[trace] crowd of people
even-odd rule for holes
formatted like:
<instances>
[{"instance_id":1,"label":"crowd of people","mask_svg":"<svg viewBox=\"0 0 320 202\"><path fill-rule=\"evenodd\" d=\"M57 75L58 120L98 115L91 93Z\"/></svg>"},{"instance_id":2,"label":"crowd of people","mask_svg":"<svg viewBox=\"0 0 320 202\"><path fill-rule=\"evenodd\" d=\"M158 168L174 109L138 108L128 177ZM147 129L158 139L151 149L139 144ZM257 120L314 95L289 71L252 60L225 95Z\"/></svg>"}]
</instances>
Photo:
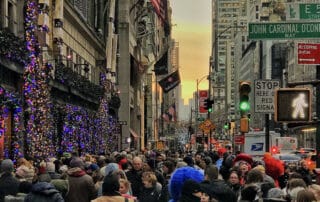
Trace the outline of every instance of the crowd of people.
<instances>
[{"instance_id":1,"label":"crowd of people","mask_svg":"<svg viewBox=\"0 0 320 202\"><path fill-rule=\"evenodd\" d=\"M212 202L219 201L223 202L252 201L284 201L303 202L320 201L320 186L312 181L312 172L308 168L305 161L301 161L299 167L293 168L274 158L267 152L262 159L254 160L250 155L243 153L234 154L223 147L217 151L206 152L202 151L194 152L162 152L158 151L132 152L125 151L99 155L84 154L79 156L75 153L65 153L60 157L51 157L47 159L32 159L20 158L14 163L9 159L2 160L0 166L0 202L24 201L29 202L58 202L62 201L71 202L191 202Z\"/></svg>"}]
</instances>

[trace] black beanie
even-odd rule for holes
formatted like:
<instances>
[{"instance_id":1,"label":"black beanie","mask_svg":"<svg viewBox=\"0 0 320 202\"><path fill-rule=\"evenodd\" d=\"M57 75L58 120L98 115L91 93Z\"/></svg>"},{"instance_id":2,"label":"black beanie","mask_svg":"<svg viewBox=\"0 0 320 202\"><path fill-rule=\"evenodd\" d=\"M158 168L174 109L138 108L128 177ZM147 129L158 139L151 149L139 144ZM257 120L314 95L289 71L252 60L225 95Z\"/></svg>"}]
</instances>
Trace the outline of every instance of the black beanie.
<instances>
[{"instance_id":1,"label":"black beanie","mask_svg":"<svg viewBox=\"0 0 320 202\"><path fill-rule=\"evenodd\" d=\"M102 185L102 191L103 195L110 196L115 196L120 195L119 190L120 186L119 179L118 175L115 173L111 174L110 174L106 176L105 175L104 181Z\"/></svg>"},{"instance_id":2,"label":"black beanie","mask_svg":"<svg viewBox=\"0 0 320 202\"><path fill-rule=\"evenodd\" d=\"M157 165L157 161L154 159L149 159L147 162L147 163L150 167L152 170L156 169Z\"/></svg>"},{"instance_id":3,"label":"black beanie","mask_svg":"<svg viewBox=\"0 0 320 202\"><path fill-rule=\"evenodd\" d=\"M201 192L201 188L200 184L193 180L190 179L186 180L183 184L182 188L182 192L180 193L189 195L191 194Z\"/></svg>"},{"instance_id":4,"label":"black beanie","mask_svg":"<svg viewBox=\"0 0 320 202\"><path fill-rule=\"evenodd\" d=\"M183 161L187 163L189 167L190 166L193 166L194 164L194 162L191 156L187 156L183 158Z\"/></svg>"}]
</instances>

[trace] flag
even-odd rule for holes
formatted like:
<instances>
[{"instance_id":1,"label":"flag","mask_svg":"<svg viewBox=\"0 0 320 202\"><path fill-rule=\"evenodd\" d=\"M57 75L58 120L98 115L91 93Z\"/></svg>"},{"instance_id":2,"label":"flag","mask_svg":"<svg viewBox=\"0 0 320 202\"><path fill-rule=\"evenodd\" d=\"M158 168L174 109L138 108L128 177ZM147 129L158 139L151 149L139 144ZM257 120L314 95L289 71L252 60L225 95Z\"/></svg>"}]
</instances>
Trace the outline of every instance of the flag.
<instances>
[{"instance_id":1,"label":"flag","mask_svg":"<svg viewBox=\"0 0 320 202\"><path fill-rule=\"evenodd\" d=\"M166 3L168 2L161 0L151 0L151 3L155 11L158 16L162 21L162 22L165 21L166 17L167 10L167 6Z\"/></svg>"},{"instance_id":2,"label":"flag","mask_svg":"<svg viewBox=\"0 0 320 202\"><path fill-rule=\"evenodd\" d=\"M166 51L162 56L156 63L154 66L154 69L155 75L163 75L168 74L168 51Z\"/></svg>"},{"instance_id":3,"label":"flag","mask_svg":"<svg viewBox=\"0 0 320 202\"><path fill-rule=\"evenodd\" d=\"M165 93L166 93L173 89L180 84L180 77L179 72L178 70L174 72L167 76L161 80L159 82L160 85Z\"/></svg>"},{"instance_id":4,"label":"flag","mask_svg":"<svg viewBox=\"0 0 320 202\"><path fill-rule=\"evenodd\" d=\"M172 117L171 121L174 121L175 123L176 119L176 112L175 103L173 104L169 107L168 112Z\"/></svg>"},{"instance_id":5,"label":"flag","mask_svg":"<svg viewBox=\"0 0 320 202\"><path fill-rule=\"evenodd\" d=\"M164 119L166 122L170 122L170 118L168 114L168 112L167 114L166 112L162 114L163 121Z\"/></svg>"}]
</instances>

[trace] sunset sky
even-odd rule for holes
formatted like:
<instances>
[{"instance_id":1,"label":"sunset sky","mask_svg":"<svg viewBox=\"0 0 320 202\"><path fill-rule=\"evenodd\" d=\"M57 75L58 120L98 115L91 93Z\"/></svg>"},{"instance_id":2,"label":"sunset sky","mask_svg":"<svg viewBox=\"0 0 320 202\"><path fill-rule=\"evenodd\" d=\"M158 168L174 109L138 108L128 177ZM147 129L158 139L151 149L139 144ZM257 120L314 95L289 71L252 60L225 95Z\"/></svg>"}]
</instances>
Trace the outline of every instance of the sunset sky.
<instances>
[{"instance_id":1,"label":"sunset sky","mask_svg":"<svg viewBox=\"0 0 320 202\"><path fill-rule=\"evenodd\" d=\"M193 92L196 92L196 80L199 80L208 74L209 70L209 57L211 53L211 24L210 26L211 18L211 0L171 0L170 4L172 8L172 24L174 25L172 28L173 35L171 36L179 43L180 59L180 71L182 90L182 95L185 103L187 104L189 98L192 98ZM199 90L204 89L208 89L208 81L204 78L199 84Z\"/></svg>"}]
</instances>

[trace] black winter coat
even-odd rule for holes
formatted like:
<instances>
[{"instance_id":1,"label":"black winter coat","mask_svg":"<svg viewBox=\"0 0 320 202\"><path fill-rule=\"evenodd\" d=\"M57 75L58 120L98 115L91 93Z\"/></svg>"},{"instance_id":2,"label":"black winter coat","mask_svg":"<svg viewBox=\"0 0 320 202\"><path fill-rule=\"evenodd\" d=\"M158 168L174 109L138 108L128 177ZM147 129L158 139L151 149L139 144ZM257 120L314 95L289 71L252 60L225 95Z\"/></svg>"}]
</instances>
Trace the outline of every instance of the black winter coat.
<instances>
[{"instance_id":1,"label":"black winter coat","mask_svg":"<svg viewBox=\"0 0 320 202\"><path fill-rule=\"evenodd\" d=\"M142 177L142 171L137 171L133 169L126 172L127 179L130 181L133 194L133 196L135 196L139 198L141 192L142 186L143 188Z\"/></svg>"},{"instance_id":2,"label":"black winter coat","mask_svg":"<svg viewBox=\"0 0 320 202\"><path fill-rule=\"evenodd\" d=\"M31 191L25 198L25 202L64 202L64 200L59 191L55 189L55 188L51 183L43 182L39 182L35 184L34 184Z\"/></svg>"},{"instance_id":3,"label":"black winter coat","mask_svg":"<svg viewBox=\"0 0 320 202\"><path fill-rule=\"evenodd\" d=\"M143 188L138 199L139 201L140 202L159 202L160 197L161 193L161 191L157 191L156 187L147 188L143 187Z\"/></svg>"},{"instance_id":4,"label":"black winter coat","mask_svg":"<svg viewBox=\"0 0 320 202\"><path fill-rule=\"evenodd\" d=\"M5 197L5 196L10 195L15 195L18 193L19 189L20 181L16 178L10 173L3 173L1 174L0 175L0 202L3 202Z\"/></svg>"}]
</instances>

